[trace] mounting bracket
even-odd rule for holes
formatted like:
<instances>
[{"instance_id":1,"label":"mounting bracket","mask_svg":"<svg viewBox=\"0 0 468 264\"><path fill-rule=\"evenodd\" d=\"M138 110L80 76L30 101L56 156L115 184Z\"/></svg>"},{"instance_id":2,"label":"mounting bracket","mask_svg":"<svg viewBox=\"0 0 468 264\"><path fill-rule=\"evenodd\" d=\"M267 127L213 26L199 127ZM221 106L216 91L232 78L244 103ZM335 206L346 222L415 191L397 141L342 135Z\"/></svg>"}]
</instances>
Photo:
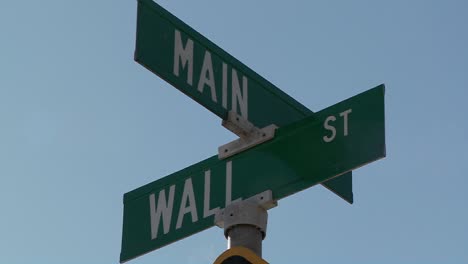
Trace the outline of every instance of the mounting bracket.
<instances>
[{"instance_id":1,"label":"mounting bracket","mask_svg":"<svg viewBox=\"0 0 468 264\"><path fill-rule=\"evenodd\" d=\"M218 159L224 159L231 156L250 148L274 138L275 131L278 127L276 125L272 124L260 129L256 127L246 119L238 115L234 111L229 111L227 119L222 121L222 125L226 128L234 133L239 136L239 139L235 140L223 145L218 148Z\"/></svg>"}]
</instances>

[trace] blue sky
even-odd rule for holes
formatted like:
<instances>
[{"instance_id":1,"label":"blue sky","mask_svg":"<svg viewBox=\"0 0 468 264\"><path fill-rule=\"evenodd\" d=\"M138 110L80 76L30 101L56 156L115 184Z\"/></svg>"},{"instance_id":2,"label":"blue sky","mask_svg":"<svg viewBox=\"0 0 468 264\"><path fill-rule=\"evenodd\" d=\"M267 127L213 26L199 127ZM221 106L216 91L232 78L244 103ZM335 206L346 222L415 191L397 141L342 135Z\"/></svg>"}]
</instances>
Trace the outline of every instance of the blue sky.
<instances>
[{"instance_id":1,"label":"blue sky","mask_svg":"<svg viewBox=\"0 0 468 264\"><path fill-rule=\"evenodd\" d=\"M466 191L468 163L468 125L465 108L468 97L468 36L466 32L468 4L464 1L297 1L293 3L265 1L157 1L164 7L264 77L314 111L320 110L382 83L386 84L386 130L387 158L354 171L354 204L350 205L319 185L280 201L279 206L269 211L268 233L264 244L264 258L271 263L286 263L292 260L319 263L468 263L468 195ZM220 125L220 119L133 61L136 20L136 1L68 1L47 0L43 1L2 1L0 8L0 263L118 263L120 250L124 193L214 155L218 147L236 138ZM211 263L227 247L221 229L212 228L136 259L129 263Z\"/></svg>"}]
</instances>

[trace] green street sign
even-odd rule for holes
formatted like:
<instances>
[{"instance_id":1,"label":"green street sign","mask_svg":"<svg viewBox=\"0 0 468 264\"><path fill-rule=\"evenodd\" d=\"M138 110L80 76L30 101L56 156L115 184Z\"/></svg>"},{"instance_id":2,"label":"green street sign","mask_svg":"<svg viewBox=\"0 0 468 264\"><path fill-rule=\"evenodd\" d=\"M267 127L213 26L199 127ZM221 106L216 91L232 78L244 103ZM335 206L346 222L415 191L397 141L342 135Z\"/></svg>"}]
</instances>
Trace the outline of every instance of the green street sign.
<instances>
[{"instance_id":1,"label":"green street sign","mask_svg":"<svg viewBox=\"0 0 468 264\"><path fill-rule=\"evenodd\" d=\"M312 113L310 110L286 94L219 47L173 15L151 0L138 0L138 9L135 60L142 65L221 118L226 119L228 111L233 111L245 118L257 127L261 128L271 124L275 124L280 127L299 120Z\"/></svg>"},{"instance_id":2,"label":"green street sign","mask_svg":"<svg viewBox=\"0 0 468 264\"><path fill-rule=\"evenodd\" d=\"M260 129L273 123L279 127L293 123L314 113L219 47L176 17L151 0L138 0L138 9L135 60L142 65L221 118L226 119L228 111L233 111L250 121L254 125ZM352 188L352 173L351 172L323 184L328 188L352 204L353 199Z\"/></svg>"},{"instance_id":3,"label":"green street sign","mask_svg":"<svg viewBox=\"0 0 468 264\"><path fill-rule=\"evenodd\" d=\"M123 235L120 261L124 262L213 226L215 214L234 201L246 199L267 190L271 190L274 199L278 200L381 158L385 157L384 84L327 108L305 119L277 129L274 139L221 161L215 156L125 194L124 199Z\"/></svg>"}]
</instances>

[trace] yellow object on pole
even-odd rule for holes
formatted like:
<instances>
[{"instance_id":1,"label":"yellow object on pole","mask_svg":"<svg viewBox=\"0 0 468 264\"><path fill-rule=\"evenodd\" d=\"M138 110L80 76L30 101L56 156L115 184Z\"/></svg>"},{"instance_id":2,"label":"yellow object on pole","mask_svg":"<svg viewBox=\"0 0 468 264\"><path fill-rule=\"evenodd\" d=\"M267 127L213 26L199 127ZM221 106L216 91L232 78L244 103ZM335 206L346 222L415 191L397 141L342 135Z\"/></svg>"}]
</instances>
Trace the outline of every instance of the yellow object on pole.
<instances>
[{"instance_id":1,"label":"yellow object on pole","mask_svg":"<svg viewBox=\"0 0 468 264\"><path fill-rule=\"evenodd\" d=\"M251 250L247 248L241 246L237 246L229 249L224 252L219 256L218 257L213 264L239 263L245 263L247 262L253 264L267 264L269 263L257 255ZM240 260L240 262L237 262L233 259L237 258L236 259L242 258L244 260Z\"/></svg>"}]
</instances>

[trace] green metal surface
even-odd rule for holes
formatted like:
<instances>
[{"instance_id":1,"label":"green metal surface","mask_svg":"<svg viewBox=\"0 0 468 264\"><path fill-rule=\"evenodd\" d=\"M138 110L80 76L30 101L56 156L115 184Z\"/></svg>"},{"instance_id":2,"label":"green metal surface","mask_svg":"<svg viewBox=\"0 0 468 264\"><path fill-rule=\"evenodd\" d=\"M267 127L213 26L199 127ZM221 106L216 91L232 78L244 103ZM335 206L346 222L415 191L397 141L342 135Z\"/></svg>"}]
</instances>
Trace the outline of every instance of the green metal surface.
<instances>
[{"instance_id":1,"label":"green metal surface","mask_svg":"<svg viewBox=\"0 0 468 264\"><path fill-rule=\"evenodd\" d=\"M135 60L142 65L221 118L225 119L228 111L233 110L247 118L255 126L261 128L267 125L274 124L280 127L300 120L314 113L259 75L179 19L151 0L138 0L138 10ZM351 181L352 181L352 171L338 178L324 183L326 187L347 201L352 203L353 197ZM181 57L176 55L176 31L180 32L180 46L186 49L190 39L193 43L190 62L184 68ZM240 95L233 91L233 81L239 83ZM245 112L240 111L243 109L238 101L244 102ZM248 81L244 92L243 77ZM210 59L205 63L206 54L210 54ZM189 65L192 65L191 78L189 72ZM178 62L179 66L175 73L174 67ZM233 78L233 70L236 74L237 78ZM236 100L238 94L242 100ZM200 85L200 78L204 79Z\"/></svg>"},{"instance_id":2,"label":"green metal surface","mask_svg":"<svg viewBox=\"0 0 468 264\"><path fill-rule=\"evenodd\" d=\"M138 0L138 7L137 30L135 60L221 118L225 120L228 111L233 110L232 97L232 70L234 69L237 73L239 85L242 85L242 77L247 78L247 97L248 109L247 118L251 123L260 128L274 123L279 127L299 120L312 113L311 111L276 87L199 33L155 3L151 0ZM183 47L187 44L188 39L193 40L193 69L191 81L187 82L188 70L183 68L179 58L175 56L175 48L176 30L180 32ZM198 89L199 80L204 74L214 80L214 94L209 85L203 85L202 93ZM202 69L207 51L211 56L211 63L213 71L213 76ZM223 63L227 68L226 91L223 92ZM179 59L179 75L174 74L174 65ZM240 107L236 106L238 115L242 115ZM223 95L226 103L223 108Z\"/></svg>"},{"instance_id":3,"label":"green metal surface","mask_svg":"<svg viewBox=\"0 0 468 264\"><path fill-rule=\"evenodd\" d=\"M220 160L215 156L125 194L121 262L126 261L208 228L214 225L214 215L205 214L214 208L224 208L230 201L240 198L245 199L267 190L272 190L274 199L280 199L310 187L376 160L385 157L384 86L381 85L316 113L312 116L295 123L279 128L274 139L225 160ZM151 212L151 196L160 209L172 203L172 208L156 218ZM157 230L151 223L151 215L159 224ZM229 189L228 174L232 175L232 185ZM210 176L210 183L206 184L207 171ZM173 189L173 199L169 194ZM153 237L153 233L157 233L157 237Z\"/></svg>"}]
</instances>

